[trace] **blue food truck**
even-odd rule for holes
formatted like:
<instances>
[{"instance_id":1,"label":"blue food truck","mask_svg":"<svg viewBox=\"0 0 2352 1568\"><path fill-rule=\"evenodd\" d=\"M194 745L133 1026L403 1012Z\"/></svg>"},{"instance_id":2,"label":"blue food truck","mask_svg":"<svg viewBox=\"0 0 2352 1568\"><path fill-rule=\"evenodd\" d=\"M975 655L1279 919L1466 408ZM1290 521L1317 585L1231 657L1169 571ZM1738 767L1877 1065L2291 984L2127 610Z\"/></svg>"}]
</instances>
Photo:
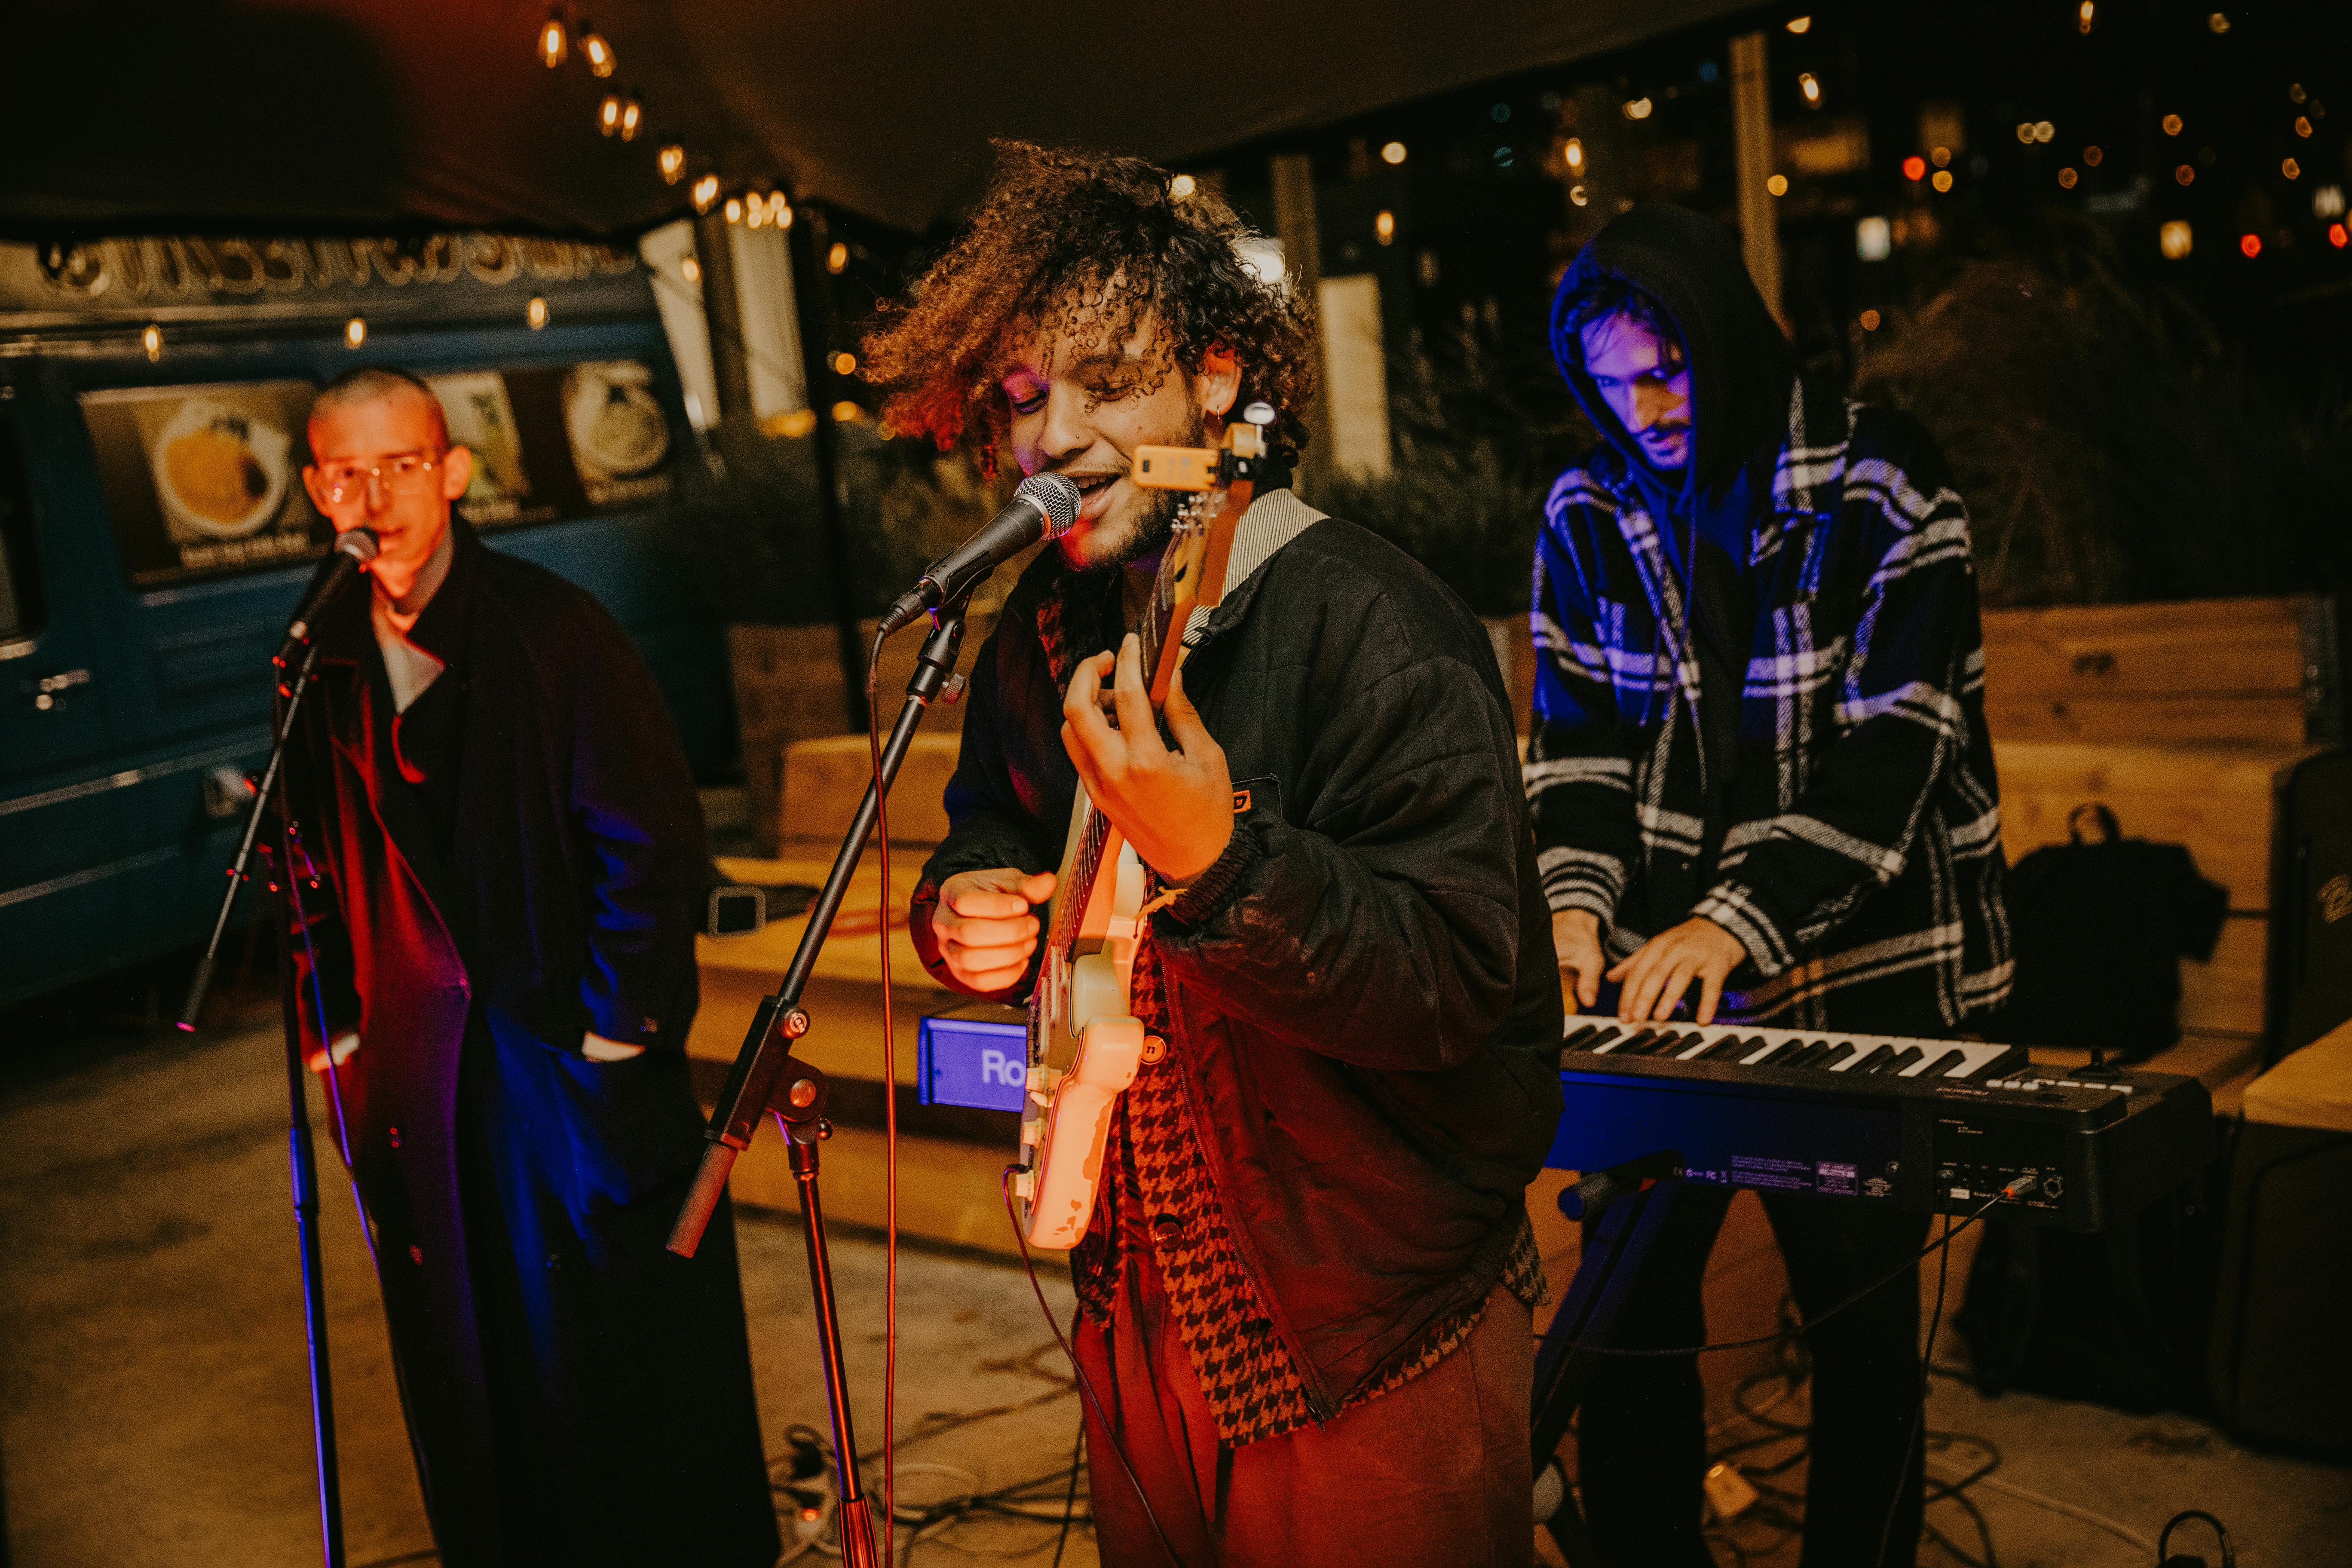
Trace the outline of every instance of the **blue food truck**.
<instances>
[{"instance_id":1,"label":"blue food truck","mask_svg":"<svg viewBox=\"0 0 2352 1568\"><path fill-rule=\"evenodd\" d=\"M493 546L541 563L587 587L625 624L656 672L698 770L723 766L733 748L723 640L697 605L664 523L677 468L695 451L677 372L645 268L633 253L598 245L473 233L385 240L119 239L52 246L0 244L0 1006L203 940L249 795L245 780L267 758L271 652L331 533L301 486L306 410L318 387L354 363L395 363L427 377L476 458L476 479L458 508Z\"/></svg>"}]
</instances>

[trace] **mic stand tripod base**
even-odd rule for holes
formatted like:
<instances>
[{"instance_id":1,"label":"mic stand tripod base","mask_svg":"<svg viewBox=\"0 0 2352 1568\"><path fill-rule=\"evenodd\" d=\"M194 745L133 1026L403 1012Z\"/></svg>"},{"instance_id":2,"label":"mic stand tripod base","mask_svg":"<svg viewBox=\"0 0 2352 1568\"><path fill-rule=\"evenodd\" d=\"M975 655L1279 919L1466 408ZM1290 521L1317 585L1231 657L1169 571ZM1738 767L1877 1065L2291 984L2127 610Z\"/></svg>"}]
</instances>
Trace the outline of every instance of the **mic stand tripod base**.
<instances>
[{"instance_id":1,"label":"mic stand tripod base","mask_svg":"<svg viewBox=\"0 0 2352 1568\"><path fill-rule=\"evenodd\" d=\"M798 1194L814 1302L818 1321L820 1355L834 1431L836 1475L837 1530L843 1560L847 1568L879 1568L869 1500L863 1492L850 1411L835 1290L818 1183L820 1144L834 1130L823 1115L829 1085L821 1070L787 1058L781 1078L785 1085L774 1115L778 1128L787 1142L789 1161Z\"/></svg>"}]
</instances>

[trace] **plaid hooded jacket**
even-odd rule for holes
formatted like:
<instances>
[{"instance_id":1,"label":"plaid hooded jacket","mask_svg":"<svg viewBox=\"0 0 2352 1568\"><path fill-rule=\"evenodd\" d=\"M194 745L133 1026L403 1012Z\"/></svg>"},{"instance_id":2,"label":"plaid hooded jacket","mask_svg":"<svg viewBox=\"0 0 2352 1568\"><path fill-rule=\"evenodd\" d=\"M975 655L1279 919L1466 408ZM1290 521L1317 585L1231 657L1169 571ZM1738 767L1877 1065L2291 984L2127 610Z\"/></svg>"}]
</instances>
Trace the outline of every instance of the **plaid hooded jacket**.
<instances>
[{"instance_id":1,"label":"plaid hooded jacket","mask_svg":"<svg viewBox=\"0 0 2352 1568\"><path fill-rule=\"evenodd\" d=\"M1737 714L1737 760L1716 823L1721 848L1707 864L1698 657L1685 586L1610 417L1603 445L1554 485L1537 552L1532 623L1538 666L1526 778L1549 904L1598 914L1612 960L1693 913L1722 924L1748 952L1727 984L1718 1017L1794 1026L1941 1035L2004 1001L2011 977L1995 765L1982 715L1983 661L1967 515L1929 437L1906 415L1838 400L1793 379L1767 496L1759 462L1745 577L1755 612ZM1694 431L1706 425L1706 324L1685 321L1696 391ZM1585 270L1643 262L1597 241ZM1578 349L1562 348L1563 371L1593 409ZM1637 275L1632 279L1675 307L1674 290Z\"/></svg>"}]
</instances>

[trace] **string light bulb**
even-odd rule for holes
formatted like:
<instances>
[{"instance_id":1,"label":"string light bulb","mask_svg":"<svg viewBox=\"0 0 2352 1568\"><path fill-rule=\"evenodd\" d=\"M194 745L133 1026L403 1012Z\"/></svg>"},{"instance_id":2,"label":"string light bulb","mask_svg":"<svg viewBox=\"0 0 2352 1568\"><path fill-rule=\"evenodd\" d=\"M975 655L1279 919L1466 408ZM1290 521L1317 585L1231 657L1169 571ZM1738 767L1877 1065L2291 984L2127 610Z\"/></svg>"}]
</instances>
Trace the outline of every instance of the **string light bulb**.
<instances>
[{"instance_id":1,"label":"string light bulb","mask_svg":"<svg viewBox=\"0 0 2352 1568\"><path fill-rule=\"evenodd\" d=\"M1812 17L1809 15L1802 15L1791 18L1785 24L1786 29L1790 34L1801 36L1808 32L1812 23Z\"/></svg>"},{"instance_id":2,"label":"string light bulb","mask_svg":"<svg viewBox=\"0 0 2352 1568\"><path fill-rule=\"evenodd\" d=\"M1377 241L1384 247L1393 243L1396 223L1393 211L1382 210L1376 215L1374 226Z\"/></svg>"},{"instance_id":3,"label":"string light bulb","mask_svg":"<svg viewBox=\"0 0 2352 1568\"><path fill-rule=\"evenodd\" d=\"M620 115L619 134L624 142L633 141L640 129L643 118L643 110L640 101L633 95L623 100Z\"/></svg>"},{"instance_id":4,"label":"string light bulb","mask_svg":"<svg viewBox=\"0 0 2352 1568\"><path fill-rule=\"evenodd\" d=\"M1391 166L1400 165L1405 162L1408 155L1406 145L1399 141L1391 141L1383 145L1381 152L1381 160Z\"/></svg>"},{"instance_id":5,"label":"string light bulb","mask_svg":"<svg viewBox=\"0 0 2352 1568\"><path fill-rule=\"evenodd\" d=\"M347 321L343 334L347 348L356 350L363 345L367 335L367 325L363 318L356 315Z\"/></svg>"},{"instance_id":6,"label":"string light bulb","mask_svg":"<svg viewBox=\"0 0 2352 1568\"><path fill-rule=\"evenodd\" d=\"M729 197L723 209L726 221L731 225L738 225L743 221L744 212L744 204L740 198Z\"/></svg>"},{"instance_id":7,"label":"string light bulb","mask_svg":"<svg viewBox=\"0 0 2352 1568\"><path fill-rule=\"evenodd\" d=\"M743 210L744 224L748 228L756 229L762 227L766 224L767 210L764 197L760 193L752 192L745 201Z\"/></svg>"},{"instance_id":8,"label":"string light bulb","mask_svg":"<svg viewBox=\"0 0 2352 1568\"><path fill-rule=\"evenodd\" d=\"M2175 219L2162 224L2159 232L2159 249L2165 258L2177 260L2189 256L2193 247L2193 236L2191 226L2186 220Z\"/></svg>"},{"instance_id":9,"label":"string light bulb","mask_svg":"<svg viewBox=\"0 0 2352 1568\"><path fill-rule=\"evenodd\" d=\"M1809 106L1818 108L1822 101L1822 87L1817 78L1812 72L1801 72L1798 79L1800 90Z\"/></svg>"},{"instance_id":10,"label":"string light bulb","mask_svg":"<svg viewBox=\"0 0 2352 1568\"><path fill-rule=\"evenodd\" d=\"M794 214L785 196L780 192L771 194L767 200L769 221L780 229L788 229L793 222Z\"/></svg>"},{"instance_id":11,"label":"string light bulb","mask_svg":"<svg viewBox=\"0 0 2352 1568\"><path fill-rule=\"evenodd\" d=\"M700 282L701 273L698 259L696 256L689 254L683 258L680 263L681 275L688 283L697 283Z\"/></svg>"},{"instance_id":12,"label":"string light bulb","mask_svg":"<svg viewBox=\"0 0 2352 1568\"><path fill-rule=\"evenodd\" d=\"M716 174L707 174L696 181L689 191L695 209L698 214L708 212L716 199L720 188L719 181Z\"/></svg>"},{"instance_id":13,"label":"string light bulb","mask_svg":"<svg viewBox=\"0 0 2352 1568\"><path fill-rule=\"evenodd\" d=\"M836 374L846 377L855 374L857 363L854 354L843 351L835 356L833 362L833 369Z\"/></svg>"},{"instance_id":14,"label":"string light bulb","mask_svg":"<svg viewBox=\"0 0 2352 1568\"><path fill-rule=\"evenodd\" d=\"M528 302L526 312L527 322L531 331L540 331L545 329L549 320L549 306L544 297L532 296Z\"/></svg>"},{"instance_id":15,"label":"string light bulb","mask_svg":"<svg viewBox=\"0 0 2352 1568\"><path fill-rule=\"evenodd\" d=\"M662 146L657 155L657 164L667 184L677 184L682 177L685 159L685 149L680 145L673 143Z\"/></svg>"},{"instance_id":16,"label":"string light bulb","mask_svg":"<svg viewBox=\"0 0 2352 1568\"><path fill-rule=\"evenodd\" d=\"M163 340L160 326L149 323L142 332L142 343L150 363L160 361Z\"/></svg>"},{"instance_id":17,"label":"string light bulb","mask_svg":"<svg viewBox=\"0 0 2352 1568\"><path fill-rule=\"evenodd\" d=\"M1932 176L1929 183L1934 190L1940 194L1948 192L1953 188L1954 177L1948 170L1938 170Z\"/></svg>"},{"instance_id":18,"label":"string light bulb","mask_svg":"<svg viewBox=\"0 0 2352 1568\"><path fill-rule=\"evenodd\" d=\"M1172 178L1170 184L1171 198L1181 200L1192 195L1198 186L1194 176L1188 174L1179 174Z\"/></svg>"},{"instance_id":19,"label":"string light bulb","mask_svg":"<svg viewBox=\"0 0 2352 1568\"><path fill-rule=\"evenodd\" d=\"M608 93L602 98L598 110L598 122L602 134L610 137L617 132L621 122L623 111L622 100L618 95Z\"/></svg>"},{"instance_id":20,"label":"string light bulb","mask_svg":"<svg viewBox=\"0 0 2352 1568\"><path fill-rule=\"evenodd\" d=\"M1635 100L1628 100L1623 106L1624 116L1629 120L1637 121L1647 119L1654 110L1652 98L1645 96Z\"/></svg>"},{"instance_id":21,"label":"string light bulb","mask_svg":"<svg viewBox=\"0 0 2352 1568\"><path fill-rule=\"evenodd\" d=\"M1581 174L1585 167L1585 152L1579 138L1569 138L1563 146L1563 158L1567 167L1573 174Z\"/></svg>"},{"instance_id":22,"label":"string light bulb","mask_svg":"<svg viewBox=\"0 0 2352 1568\"><path fill-rule=\"evenodd\" d=\"M551 10L538 37L538 52L544 66L551 70L560 68L568 57L569 46L567 32L560 14Z\"/></svg>"},{"instance_id":23,"label":"string light bulb","mask_svg":"<svg viewBox=\"0 0 2352 1568\"><path fill-rule=\"evenodd\" d=\"M1785 195L1789 189L1789 182L1784 175L1774 174L1769 177L1766 183L1766 188L1770 195L1776 197Z\"/></svg>"},{"instance_id":24,"label":"string light bulb","mask_svg":"<svg viewBox=\"0 0 2352 1568\"><path fill-rule=\"evenodd\" d=\"M616 66L616 58L609 42L591 26L580 39L580 48L593 76L599 79L606 79L613 75Z\"/></svg>"},{"instance_id":25,"label":"string light bulb","mask_svg":"<svg viewBox=\"0 0 2352 1568\"><path fill-rule=\"evenodd\" d=\"M2078 9L2078 32L2086 36L2093 30L2095 10L2094 0L2081 0Z\"/></svg>"},{"instance_id":26,"label":"string light bulb","mask_svg":"<svg viewBox=\"0 0 2352 1568\"><path fill-rule=\"evenodd\" d=\"M845 243L835 242L829 249L826 263L828 272L835 275L842 273L846 267L849 252Z\"/></svg>"}]
</instances>

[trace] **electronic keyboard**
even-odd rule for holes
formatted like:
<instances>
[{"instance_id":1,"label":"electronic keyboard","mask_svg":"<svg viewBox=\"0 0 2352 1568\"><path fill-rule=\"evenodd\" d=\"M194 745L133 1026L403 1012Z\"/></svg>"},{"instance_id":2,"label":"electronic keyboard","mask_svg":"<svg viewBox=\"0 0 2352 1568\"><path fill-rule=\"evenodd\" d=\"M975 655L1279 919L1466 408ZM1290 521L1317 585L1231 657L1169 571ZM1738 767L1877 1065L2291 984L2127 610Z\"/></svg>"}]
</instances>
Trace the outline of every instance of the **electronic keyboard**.
<instances>
[{"instance_id":1,"label":"electronic keyboard","mask_svg":"<svg viewBox=\"0 0 2352 1568\"><path fill-rule=\"evenodd\" d=\"M1586 1173L1671 1151L1687 1181L1892 1205L1910 1212L1969 1214L1998 1201L1996 1211L2040 1226L2086 1232L2120 1221L2192 1175L2212 1156L2215 1138L2209 1092L2194 1079L2113 1068L2111 1077L2063 1076L2032 1067L2023 1048L2010 1045L1739 1026L1630 1025L1575 1016L1568 1020L1560 1065L1566 1108L1547 1164ZM2022 1177L2033 1178L2016 1197L2000 1196Z\"/></svg>"}]
</instances>

